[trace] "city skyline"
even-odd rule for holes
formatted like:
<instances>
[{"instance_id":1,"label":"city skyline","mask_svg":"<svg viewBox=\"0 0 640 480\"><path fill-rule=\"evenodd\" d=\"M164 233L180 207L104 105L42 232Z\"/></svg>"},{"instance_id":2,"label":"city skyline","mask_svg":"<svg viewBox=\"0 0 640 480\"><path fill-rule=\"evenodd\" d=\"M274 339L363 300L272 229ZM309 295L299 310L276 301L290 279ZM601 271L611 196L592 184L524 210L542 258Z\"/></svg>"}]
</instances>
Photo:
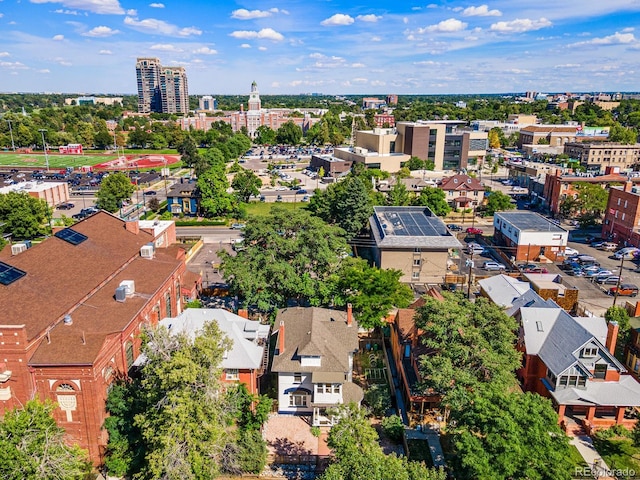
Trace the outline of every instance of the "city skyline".
<instances>
[{"instance_id":1,"label":"city skyline","mask_svg":"<svg viewBox=\"0 0 640 480\"><path fill-rule=\"evenodd\" d=\"M196 95L215 94L246 95L249 85L256 80L263 95L312 93L339 94L395 93L400 94L456 94L537 91L638 91L637 73L640 68L640 38L636 37L635 26L640 18L640 2L617 0L606 2L500 0L491 2L453 1L396 5L376 1L357 5L340 0L324 2L271 1L267 2L176 1L148 2L109 0L0 0L0 71L2 92L136 93L135 63L138 57L159 57L166 66L184 67L189 79L189 92Z\"/></svg>"}]
</instances>

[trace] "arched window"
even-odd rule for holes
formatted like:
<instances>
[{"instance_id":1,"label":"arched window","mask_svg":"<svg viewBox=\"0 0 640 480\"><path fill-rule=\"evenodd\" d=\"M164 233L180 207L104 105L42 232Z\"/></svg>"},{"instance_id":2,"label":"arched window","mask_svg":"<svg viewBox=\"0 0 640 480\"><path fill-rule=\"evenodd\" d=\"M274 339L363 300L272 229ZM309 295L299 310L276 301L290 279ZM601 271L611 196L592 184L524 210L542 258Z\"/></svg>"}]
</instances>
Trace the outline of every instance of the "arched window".
<instances>
[{"instance_id":1,"label":"arched window","mask_svg":"<svg viewBox=\"0 0 640 480\"><path fill-rule=\"evenodd\" d=\"M74 387L70 384L66 383L62 383L56 387L56 392L71 392L75 391Z\"/></svg>"},{"instance_id":2,"label":"arched window","mask_svg":"<svg viewBox=\"0 0 640 480\"><path fill-rule=\"evenodd\" d=\"M171 295L170 291L166 293L165 299L166 317L172 317Z\"/></svg>"}]
</instances>

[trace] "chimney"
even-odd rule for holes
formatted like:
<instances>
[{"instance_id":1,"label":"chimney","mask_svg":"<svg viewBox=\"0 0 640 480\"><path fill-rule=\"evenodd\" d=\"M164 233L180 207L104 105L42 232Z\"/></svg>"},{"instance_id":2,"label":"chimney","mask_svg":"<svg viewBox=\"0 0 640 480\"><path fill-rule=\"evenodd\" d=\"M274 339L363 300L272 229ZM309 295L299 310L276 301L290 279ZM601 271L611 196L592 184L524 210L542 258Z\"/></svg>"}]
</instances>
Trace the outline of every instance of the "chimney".
<instances>
[{"instance_id":1,"label":"chimney","mask_svg":"<svg viewBox=\"0 0 640 480\"><path fill-rule=\"evenodd\" d=\"M285 326L284 321L280 321L279 327L278 338L278 355L280 355L284 353L285 349Z\"/></svg>"},{"instance_id":2,"label":"chimney","mask_svg":"<svg viewBox=\"0 0 640 480\"><path fill-rule=\"evenodd\" d=\"M353 304L349 303L347 305L347 326L352 326L353 320L352 305Z\"/></svg>"},{"instance_id":3,"label":"chimney","mask_svg":"<svg viewBox=\"0 0 640 480\"><path fill-rule=\"evenodd\" d=\"M616 345L619 328L619 324L615 321L608 322L607 329L606 346L612 355L614 354Z\"/></svg>"},{"instance_id":4,"label":"chimney","mask_svg":"<svg viewBox=\"0 0 640 480\"><path fill-rule=\"evenodd\" d=\"M135 221L127 221L125 222L125 226L126 230L136 235L139 233L139 224L137 220L133 220Z\"/></svg>"},{"instance_id":5,"label":"chimney","mask_svg":"<svg viewBox=\"0 0 640 480\"><path fill-rule=\"evenodd\" d=\"M246 309L238 309L237 315L243 318L248 319L249 319L248 312L248 310Z\"/></svg>"},{"instance_id":6,"label":"chimney","mask_svg":"<svg viewBox=\"0 0 640 480\"><path fill-rule=\"evenodd\" d=\"M624 192L630 192L632 191L633 183L634 182L628 181L624 183Z\"/></svg>"}]
</instances>

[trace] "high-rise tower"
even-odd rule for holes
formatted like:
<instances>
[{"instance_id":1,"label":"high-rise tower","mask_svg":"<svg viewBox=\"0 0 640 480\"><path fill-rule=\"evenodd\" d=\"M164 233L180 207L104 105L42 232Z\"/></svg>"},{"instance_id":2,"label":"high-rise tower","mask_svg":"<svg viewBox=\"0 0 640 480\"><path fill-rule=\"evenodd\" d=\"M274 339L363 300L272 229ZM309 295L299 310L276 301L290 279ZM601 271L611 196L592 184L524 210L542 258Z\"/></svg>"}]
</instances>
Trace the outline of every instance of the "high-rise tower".
<instances>
[{"instance_id":1,"label":"high-rise tower","mask_svg":"<svg viewBox=\"0 0 640 480\"><path fill-rule=\"evenodd\" d=\"M162 113L179 113L188 114L189 108L188 87L186 73L183 67L163 67L158 58L138 58L136 65L138 92L138 112L143 113L157 112Z\"/></svg>"}]
</instances>

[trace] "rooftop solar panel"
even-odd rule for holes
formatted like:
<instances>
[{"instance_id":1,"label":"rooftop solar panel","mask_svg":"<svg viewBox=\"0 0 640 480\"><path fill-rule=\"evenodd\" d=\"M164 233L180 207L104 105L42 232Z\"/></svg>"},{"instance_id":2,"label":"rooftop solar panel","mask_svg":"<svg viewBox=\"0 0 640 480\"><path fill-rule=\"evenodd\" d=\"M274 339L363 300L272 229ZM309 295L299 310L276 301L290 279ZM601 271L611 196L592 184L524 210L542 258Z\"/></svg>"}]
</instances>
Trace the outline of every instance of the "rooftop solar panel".
<instances>
[{"instance_id":1,"label":"rooftop solar panel","mask_svg":"<svg viewBox=\"0 0 640 480\"><path fill-rule=\"evenodd\" d=\"M7 264L3 262L0 262L0 284L5 285L9 285L19 279L26 275L26 272Z\"/></svg>"},{"instance_id":2,"label":"rooftop solar panel","mask_svg":"<svg viewBox=\"0 0 640 480\"><path fill-rule=\"evenodd\" d=\"M64 229L59 231L54 234L57 237L73 245L77 245L85 241L88 237L69 228Z\"/></svg>"}]
</instances>

